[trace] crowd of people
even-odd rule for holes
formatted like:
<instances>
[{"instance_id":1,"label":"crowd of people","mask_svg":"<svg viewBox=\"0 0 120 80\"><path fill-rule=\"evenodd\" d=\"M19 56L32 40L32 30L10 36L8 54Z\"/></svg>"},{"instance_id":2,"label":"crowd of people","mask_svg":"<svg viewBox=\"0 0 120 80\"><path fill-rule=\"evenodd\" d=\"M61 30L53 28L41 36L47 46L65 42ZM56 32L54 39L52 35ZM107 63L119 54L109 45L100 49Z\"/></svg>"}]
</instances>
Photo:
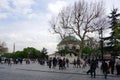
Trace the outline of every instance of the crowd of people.
<instances>
[{"instance_id":1,"label":"crowd of people","mask_svg":"<svg viewBox=\"0 0 120 80\"><path fill-rule=\"evenodd\" d=\"M102 71L105 78L106 79L107 79L107 75L110 74L115 74L120 75L120 58L118 58L116 59L104 60L100 61L97 59L90 59L81 61L80 59L74 59L72 63L73 64L73 68L82 68L82 69L86 67L88 64L89 68L89 69L86 73L91 75L91 77L95 78L96 76L96 69L98 68L102 70L100 71ZM64 69L69 68L69 63L70 65L69 59L65 58L61 59L62 58L57 58L53 57L55 58L49 58L48 62L47 63L49 67L50 68L54 68L54 70L57 65L59 66L59 70L63 70ZM99 62L101 62L101 65L99 65ZM116 74L115 72L116 70Z\"/></svg>"},{"instance_id":2,"label":"crowd of people","mask_svg":"<svg viewBox=\"0 0 120 80\"><path fill-rule=\"evenodd\" d=\"M101 64L100 68L102 71L105 77L106 80L108 74L115 74L115 68L116 70L116 74L119 75L120 75L120 58L115 59L117 60L113 59L112 59L108 61L102 60L102 64ZM98 60L96 59L94 60L93 58L92 60L88 60L88 65L89 63L90 69L85 73L89 74L90 72L92 78L93 76L95 79L96 75L96 68L98 68Z\"/></svg>"},{"instance_id":3,"label":"crowd of people","mask_svg":"<svg viewBox=\"0 0 120 80\"><path fill-rule=\"evenodd\" d=\"M12 58L6 58L4 59L0 58L0 63L3 64L8 64L9 65L14 64L18 64L18 63L22 64L23 63L23 59L21 58L14 59Z\"/></svg>"},{"instance_id":4,"label":"crowd of people","mask_svg":"<svg viewBox=\"0 0 120 80\"><path fill-rule=\"evenodd\" d=\"M10 65L15 64L23 64L24 61L26 64L31 64L29 63L33 62L31 63L40 62L36 60L38 59L34 59L24 58L25 59L19 58L1 58L0 56L0 63L2 64L6 64Z\"/></svg>"},{"instance_id":5,"label":"crowd of people","mask_svg":"<svg viewBox=\"0 0 120 80\"><path fill-rule=\"evenodd\" d=\"M15 64L22 64L24 60L26 64L30 64L31 60L33 62L37 62L41 65L44 65L46 62L47 66L51 69L51 68L55 69L58 65L59 69L59 70L63 70L67 68L69 68L69 64L71 63L73 65L73 68L82 68L82 69L86 67L87 66L89 66L89 70L85 73L92 75L90 76L95 78L96 76L96 68L97 68L99 67L103 73L105 77L105 79L107 78L107 74L115 74L120 75L120 58L108 60L106 61L104 60L100 61L97 59L89 59L81 60L78 58L79 59L74 59L72 62L72 63L68 60L70 59L66 58L61 59L63 58L58 58L54 57L54 58L45 59L41 58L42 59L36 59L32 60L28 58L25 59L19 58L18 59L6 58L3 60L1 59L0 57L0 61L1 65L3 63L2 61L5 61L3 62L8 64L8 65ZM100 62L102 63L100 67L99 63Z\"/></svg>"},{"instance_id":6,"label":"crowd of people","mask_svg":"<svg viewBox=\"0 0 120 80\"><path fill-rule=\"evenodd\" d=\"M59 66L59 70L62 70L67 68L65 67L69 67L69 59L65 58L61 59L62 58L55 58L54 56L53 60L51 57L47 62L47 66L48 64L49 68L54 68L55 69L57 65Z\"/></svg>"}]
</instances>

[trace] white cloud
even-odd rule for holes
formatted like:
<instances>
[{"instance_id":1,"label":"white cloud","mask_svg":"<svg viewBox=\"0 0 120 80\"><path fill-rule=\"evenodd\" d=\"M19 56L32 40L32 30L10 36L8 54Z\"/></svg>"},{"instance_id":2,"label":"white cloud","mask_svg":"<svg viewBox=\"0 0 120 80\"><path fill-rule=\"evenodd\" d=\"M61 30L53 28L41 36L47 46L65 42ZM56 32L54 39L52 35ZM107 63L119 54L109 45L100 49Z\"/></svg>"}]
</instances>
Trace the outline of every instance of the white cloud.
<instances>
[{"instance_id":1,"label":"white cloud","mask_svg":"<svg viewBox=\"0 0 120 80\"><path fill-rule=\"evenodd\" d=\"M14 9L12 10L14 14L15 13L25 14L29 14L32 13L32 5L36 4L35 3L35 1L33 0L13 0L13 3Z\"/></svg>"},{"instance_id":2,"label":"white cloud","mask_svg":"<svg viewBox=\"0 0 120 80\"><path fill-rule=\"evenodd\" d=\"M35 4L35 0L0 0L0 13L4 13L2 12L3 10L5 14L6 11L7 15L9 12L9 16L19 18L20 17L24 18L28 18L28 16L34 13L34 10L32 8L36 3Z\"/></svg>"},{"instance_id":3,"label":"white cloud","mask_svg":"<svg viewBox=\"0 0 120 80\"><path fill-rule=\"evenodd\" d=\"M9 3L8 0L0 0L0 9L8 9L6 10L10 9Z\"/></svg>"},{"instance_id":4,"label":"white cloud","mask_svg":"<svg viewBox=\"0 0 120 80\"><path fill-rule=\"evenodd\" d=\"M57 1L53 3L49 3L48 6L48 10L52 13L56 14L60 12L59 11L64 7L68 5L67 4L66 2L62 0L63 1L59 0L61 1Z\"/></svg>"},{"instance_id":5,"label":"white cloud","mask_svg":"<svg viewBox=\"0 0 120 80\"><path fill-rule=\"evenodd\" d=\"M31 8L31 5L35 4L35 0L12 0L14 5L16 6L14 7L21 8L25 8L23 7Z\"/></svg>"},{"instance_id":6,"label":"white cloud","mask_svg":"<svg viewBox=\"0 0 120 80\"><path fill-rule=\"evenodd\" d=\"M9 13L2 12L2 10L9 10L10 9L9 2L6 0L0 0L0 19L4 19L8 17L7 13L8 14Z\"/></svg>"},{"instance_id":7,"label":"white cloud","mask_svg":"<svg viewBox=\"0 0 120 80\"><path fill-rule=\"evenodd\" d=\"M5 13L0 13L0 19L6 19L7 18L7 14Z\"/></svg>"},{"instance_id":8,"label":"white cloud","mask_svg":"<svg viewBox=\"0 0 120 80\"><path fill-rule=\"evenodd\" d=\"M1 34L0 37L2 40L3 41L7 42L7 47L8 45L10 53L12 50L13 52L13 46L12 48L14 41L16 45L16 50L21 50L26 47L34 47L40 50L44 47L48 49L49 53L53 53L56 49L56 45L57 41L56 40L56 36L55 36L48 31L48 27L46 18L45 17L45 16L40 17L42 16L38 17L39 18L41 19L35 20L37 19L23 21L13 22L9 24L3 25L1 25L5 27L3 28L0 27L4 32L2 33L1 31L2 36Z\"/></svg>"}]
</instances>

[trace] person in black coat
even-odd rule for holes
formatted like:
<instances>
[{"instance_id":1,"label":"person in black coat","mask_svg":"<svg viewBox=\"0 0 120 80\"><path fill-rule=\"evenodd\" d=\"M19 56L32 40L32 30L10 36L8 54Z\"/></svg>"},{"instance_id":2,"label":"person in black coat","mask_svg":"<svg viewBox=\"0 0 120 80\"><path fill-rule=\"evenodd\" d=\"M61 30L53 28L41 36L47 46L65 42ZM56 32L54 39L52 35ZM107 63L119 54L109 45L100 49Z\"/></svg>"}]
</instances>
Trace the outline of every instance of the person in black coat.
<instances>
[{"instance_id":1,"label":"person in black coat","mask_svg":"<svg viewBox=\"0 0 120 80\"><path fill-rule=\"evenodd\" d=\"M89 66L91 65L91 61L93 60L88 59L87 62ZM91 69L90 67L89 70L85 73L89 74Z\"/></svg>"},{"instance_id":2,"label":"person in black coat","mask_svg":"<svg viewBox=\"0 0 120 80\"><path fill-rule=\"evenodd\" d=\"M59 59L59 70L63 69L62 59Z\"/></svg>"},{"instance_id":3,"label":"person in black coat","mask_svg":"<svg viewBox=\"0 0 120 80\"><path fill-rule=\"evenodd\" d=\"M117 75L120 75L120 58L116 59L116 67Z\"/></svg>"},{"instance_id":4,"label":"person in black coat","mask_svg":"<svg viewBox=\"0 0 120 80\"><path fill-rule=\"evenodd\" d=\"M57 64L57 60L54 56L53 61L53 67L55 70L55 68Z\"/></svg>"},{"instance_id":5,"label":"person in black coat","mask_svg":"<svg viewBox=\"0 0 120 80\"><path fill-rule=\"evenodd\" d=\"M101 66L101 68L105 77L106 80L107 76L109 70L107 69L109 69L108 65L105 61L104 59Z\"/></svg>"},{"instance_id":6,"label":"person in black coat","mask_svg":"<svg viewBox=\"0 0 120 80\"><path fill-rule=\"evenodd\" d=\"M94 77L95 79L96 75L96 70L97 64L95 60L92 60L90 65L90 69L91 77Z\"/></svg>"},{"instance_id":7,"label":"person in black coat","mask_svg":"<svg viewBox=\"0 0 120 80\"><path fill-rule=\"evenodd\" d=\"M114 73L115 62L112 58L109 63L109 67L111 72L111 74L115 74Z\"/></svg>"},{"instance_id":8,"label":"person in black coat","mask_svg":"<svg viewBox=\"0 0 120 80\"><path fill-rule=\"evenodd\" d=\"M52 58L50 58L48 62L49 68L51 68L52 64Z\"/></svg>"},{"instance_id":9,"label":"person in black coat","mask_svg":"<svg viewBox=\"0 0 120 80\"><path fill-rule=\"evenodd\" d=\"M69 67L69 59L67 57L66 60L67 67Z\"/></svg>"}]
</instances>

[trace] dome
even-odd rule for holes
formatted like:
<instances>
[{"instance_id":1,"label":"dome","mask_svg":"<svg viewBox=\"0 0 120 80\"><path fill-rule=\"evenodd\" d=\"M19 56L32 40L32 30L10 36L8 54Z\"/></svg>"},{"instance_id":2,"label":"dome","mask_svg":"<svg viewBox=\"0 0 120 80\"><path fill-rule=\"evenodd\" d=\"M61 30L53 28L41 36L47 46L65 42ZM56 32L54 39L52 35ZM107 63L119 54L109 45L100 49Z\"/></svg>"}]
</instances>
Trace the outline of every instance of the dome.
<instances>
[{"instance_id":1,"label":"dome","mask_svg":"<svg viewBox=\"0 0 120 80\"><path fill-rule=\"evenodd\" d=\"M68 44L79 44L80 42L80 40L79 40L73 36L68 36L64 38L58 45L59 47L59 45Z\"/></svg>"}]
</instances>

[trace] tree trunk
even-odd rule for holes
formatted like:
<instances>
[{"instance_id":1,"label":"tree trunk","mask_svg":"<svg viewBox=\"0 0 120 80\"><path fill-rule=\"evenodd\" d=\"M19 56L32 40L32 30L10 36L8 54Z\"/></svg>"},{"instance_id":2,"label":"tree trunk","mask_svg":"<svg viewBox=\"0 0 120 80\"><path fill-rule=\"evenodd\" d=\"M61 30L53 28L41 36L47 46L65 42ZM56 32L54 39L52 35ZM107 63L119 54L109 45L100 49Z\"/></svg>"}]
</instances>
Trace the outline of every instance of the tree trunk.
<instances>
[{"instance_id":1,"label":"tree trunk","mask_svg":"<svg viewBox=\"0 0 120 80\"><path fill-rule=\"evenodd\" d=\"M81 47L78 53L78 59L81 59L81 53L82 55Z\"/></svg>"},{"instance_id":2,"label":"tree trunk","mask_svg":"<svg viewBox=\"0 0 120 80\"><path fill-rule=\"evenodd\" d=\"M81 59L82 51L83 45L83 41L82 39L79 45L80 47L78 54L78 58Z\"/></svg>"}]
</instances>

